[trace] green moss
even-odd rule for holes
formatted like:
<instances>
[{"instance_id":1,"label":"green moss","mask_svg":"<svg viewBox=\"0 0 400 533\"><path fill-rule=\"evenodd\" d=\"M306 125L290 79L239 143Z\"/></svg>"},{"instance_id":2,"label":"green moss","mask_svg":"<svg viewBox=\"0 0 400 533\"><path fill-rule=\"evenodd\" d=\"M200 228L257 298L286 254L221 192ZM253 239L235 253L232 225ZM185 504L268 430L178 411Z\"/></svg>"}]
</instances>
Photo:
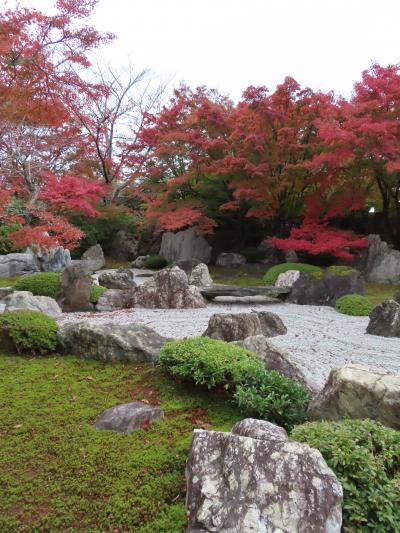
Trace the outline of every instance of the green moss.
<instances>
[{"instance_id":1,"label":"green moss","mask_svg":"<svg viewBox=\"0 0 400 533\"><path fill-rule=\"evenodd\" d=\"M102 286L93 284L90 289L90 301L92 304L96 304L101 296L107 291L107 288Z\"/></svg>"},{"instance_id":2,"label":"green moss","mask_svg":"<svg viewBox=\"0 0 400 533\"><path fill-rule=\"evenodd\" d=\"M336 310L343 314L355 316L368 316L372 310L374 306L370 299L364 296L357 294L351 294L340 297L336 302L335 306Z\"/></svg>"},{"instance_id":3,"label":"green moss","mask_svg":"<svg viewBox=\"0 0 400 533\"><path fill-rule=\"evenodd\" d=\"M357 270L351 267L342 265L332 265L327 268L327 271L337 275L348 275L357 272Z\"/></svg>"},{"instance_id":4,"label":"green moss","mask_svg":"<svg viewBox=\"0 0 400 533\"><path fill-rule=\"evenodd\" d=\"M368 283L366 286L365 295L371 300L374 305L376 305L387 299L391 299L397 291L400 291L400 285L381 284L375 283Z\"/></svg>"},{"instance_id":5,"label":"green moss","mask_svg":"<svg viewBox=\"0 0 400 533\"><path fill-rule=\"evenodd\" d=\"M56 272L45 272L41 273L37 273L27 276L21 277L14 286L15 290L22 291L28 291L37 296L46 296L57 299L60 286L60 273Z\"/></svg>"},{"instance_id":6,"label":"green moss","mask_svg":"<svg viewBox=\"0 0 400 533\"><path fill-rule=\"evenodd\" d=\"M278 276L282 273L286 272L289 270L297 270L303 273L307 273L311 274L319 272L323 272L322 271L321 267L316 266L308 264L300 263L282 263L274 266L269 269L264 276L263 280L265 284L270 285L274 285L277 280Z\"/></svg>"},{"instance_id":7,"label":"green moss","mask_svg":"<svg viewBox=\"0 0 400 533\"><path fill-rule=\"evenodd\" d=\"M15 277L13 278L0 278L0 288L11 287L15 285L20 278L21 277Z\"/></svg>"},{"instance_id":8,"label":"green moss","mask_svg":"<svg viewBox=\"0 0 400 533\"><path fill-rule=\"evenodd\" d=\"M310 274L312 278L318 281L322 280L324 275L324 273L321 269L320 271L317 271L313 272Z\"/></svg>"}]
</instances>

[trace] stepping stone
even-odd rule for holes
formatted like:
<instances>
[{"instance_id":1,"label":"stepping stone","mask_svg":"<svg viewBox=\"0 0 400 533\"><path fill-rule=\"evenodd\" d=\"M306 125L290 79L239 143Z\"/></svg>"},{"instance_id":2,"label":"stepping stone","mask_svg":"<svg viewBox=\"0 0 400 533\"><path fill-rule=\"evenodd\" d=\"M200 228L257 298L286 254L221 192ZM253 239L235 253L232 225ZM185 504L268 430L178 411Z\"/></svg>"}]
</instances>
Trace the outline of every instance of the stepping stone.
<instances>
[{"instance_id":1,"label":"stepping stone","mask_svg":"<svg viewBox=\"0 0 400 533\"><path fill-rule=\"evenodd\" d=\"M107 430L116 431L122 433L129 433L147 426L165 415L159 407L149 405L142 402L131 402L114 406L106 410L95 420L94 425L98 430Z\"/></svg>"}]
</instances>

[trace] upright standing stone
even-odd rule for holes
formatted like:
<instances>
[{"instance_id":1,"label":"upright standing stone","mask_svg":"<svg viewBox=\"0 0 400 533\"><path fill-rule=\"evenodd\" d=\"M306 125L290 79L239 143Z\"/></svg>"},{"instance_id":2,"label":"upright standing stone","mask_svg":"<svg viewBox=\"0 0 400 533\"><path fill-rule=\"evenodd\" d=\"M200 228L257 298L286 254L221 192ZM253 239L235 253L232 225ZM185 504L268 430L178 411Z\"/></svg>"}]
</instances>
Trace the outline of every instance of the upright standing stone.
<instances>
[{"instance_id":1,"label":"upright standing stone","mask_svg":"<svg viewBox=\"0 0 400 533\"><path fill-rule=\"evenodd\" d=\"M209 263L211 259L211 253L212 249L203 236L198 233L198 228L194 227L191 227L187 229L176 233L168 232L164 233L162 237L161 246L159 254L166 259L167 263L171 263L186 260L195 260L199 263Z\"/></svg>"},{"instance_id":2,"label":"upright standing stone","mask_svg":"<svg viewBox=\"0 0 400 533\"><path fill-rule=\"evenodd\" d=\"M90 311L94 308L90 302L90 297L91 279L84 267L78 264L76 265L71 265L65 269L60 278L59 304L64 312Z\"/></svg>"}]
</instances>

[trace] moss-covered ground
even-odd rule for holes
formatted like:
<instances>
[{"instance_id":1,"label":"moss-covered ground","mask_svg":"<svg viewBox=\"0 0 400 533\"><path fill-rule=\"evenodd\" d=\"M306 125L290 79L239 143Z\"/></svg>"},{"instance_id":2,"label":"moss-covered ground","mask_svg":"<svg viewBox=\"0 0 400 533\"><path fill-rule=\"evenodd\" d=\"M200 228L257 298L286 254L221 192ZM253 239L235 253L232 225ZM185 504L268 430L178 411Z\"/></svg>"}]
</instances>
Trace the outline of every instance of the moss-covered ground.
<instances>
[{"instance_id":1,"label":"moss-covered ground","mask_svg":"<svg viewBox=\"0 0 400 533\"><path fill-rule=\"evenodd\" d=\"M158 367L130 364L103 364L71 357L27 358L0 354L0 532L27 531L31 532L54 531L169 533L183 532L185 523L184 494L184 467L193 429L201 427L228 430L242 415L228 400L212 393L174 382ZM165 419L129 435L97 430L91 425L95 417L111 405L139 400L161 405L165 412Z\"/></svg>"}]
</instances>

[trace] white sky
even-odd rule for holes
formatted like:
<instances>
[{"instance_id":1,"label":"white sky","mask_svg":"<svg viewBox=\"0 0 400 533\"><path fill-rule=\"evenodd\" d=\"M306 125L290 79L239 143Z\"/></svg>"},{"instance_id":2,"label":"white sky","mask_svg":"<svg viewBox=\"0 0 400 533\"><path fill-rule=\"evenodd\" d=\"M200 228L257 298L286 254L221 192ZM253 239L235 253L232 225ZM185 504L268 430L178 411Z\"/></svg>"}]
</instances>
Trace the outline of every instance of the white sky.
<instances>
[{"instance_id":1,"label":"white sky","mask_svg":"<svg viewBox=\"0 0 400 533\"><path fill-rule=\"evenodd\" d=\"M374 61L384 64L400 62L400 0L101 0L92 21L98 29L112 31L119 39L101 57L108 57L114 66L122 65L129 56L133 64L139 68L148 66L157 75L171 80L174 87L182 81L193 87L204 84L237 99L248 85L267 85L271 90L289 74L299 82L314 89L331 90L349 97L354 81L359 79L360 73ZM54 4L52 0L19 0L22 5L28 4L45 11Z\"/></svg>"}]
</instances>

